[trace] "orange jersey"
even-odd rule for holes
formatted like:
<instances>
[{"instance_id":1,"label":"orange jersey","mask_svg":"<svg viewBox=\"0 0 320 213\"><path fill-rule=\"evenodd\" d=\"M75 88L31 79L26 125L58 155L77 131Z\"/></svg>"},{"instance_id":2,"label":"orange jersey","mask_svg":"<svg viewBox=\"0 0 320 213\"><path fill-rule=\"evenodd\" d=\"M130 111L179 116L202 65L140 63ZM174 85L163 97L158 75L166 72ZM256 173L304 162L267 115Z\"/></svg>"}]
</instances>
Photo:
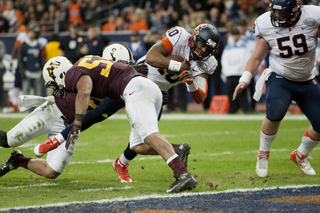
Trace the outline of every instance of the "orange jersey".
<instances>
[{"instance_id":1,"label":"orange jersey","mask_svg":"<svg viewBox=\"0 0 320 213\"><path fill-rule=\"evenodd\" d=\"M69 23L75 22L81 25L83 25L83 21L81 17L80 10L80 4L74 4L70 3L68 6L69 10Z\"/></svg>"}]
</instances>

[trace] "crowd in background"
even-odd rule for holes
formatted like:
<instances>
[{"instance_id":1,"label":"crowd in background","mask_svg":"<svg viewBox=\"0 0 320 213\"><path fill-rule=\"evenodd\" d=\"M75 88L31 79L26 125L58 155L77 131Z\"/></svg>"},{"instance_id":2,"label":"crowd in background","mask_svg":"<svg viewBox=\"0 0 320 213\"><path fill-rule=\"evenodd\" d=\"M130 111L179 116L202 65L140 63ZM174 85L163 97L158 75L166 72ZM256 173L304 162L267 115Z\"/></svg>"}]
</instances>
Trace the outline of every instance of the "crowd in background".
<instances>
[{"instance_id":1,"label":"crowd in background","mask_svg":"<svg viewBox=\"0 0 320 213\"><path fill-rule=\"evenodd\" d=\"M268 10L269 0L139 0L123 1L119 2L114 0L0 0L0 36L12 33L19 33L27 31L28 26L35 23L39 25L41 33L46 33L51 35L46 47L47 51L46 60L42 60L42 65L53 56L64 55L74 63L81 57L88 54L101 55L103 49L109 42L108 33L121 30L131 31L129 49L133 52L135 60L146 54L149 48L163 37L166 30L174 26L181 26L191 33L198 24L209 23L225 31L219 49L215 54L219 64L214 74L210 77L214 83L214 94L219 95L223 93L221 79L226 80L228 93L233 89L233 85L238 81L247 58L252 52L254 37L250 31L256 18ZM179 107L182 113L187 111L187 101L184 84L172 88L169 92L168 111L175 111L175 107ZM245 113L253 112L255 108L252 98L254 81L245 97L241 97L241 101L231 103L229 113L236 113L240 108ZM240 52L243 59L230 61L235 51ZM208 109L213 94L209 94L204 103L204 109ZM318 0L306 0L303 4L318 4ZM67 36L62 38L58 36L60 32L69 32ZM87 37L80 36L78 31L87 31ZM138 31L147 30L147 34L143 36ZM238 70L238 73L228 73L228 70ZM223 70L223 64L229 67ZM74 45L74 49L70 48L70 44ZM14 60L15 54L11 54ZM222 54L226 48L225 55Z\"/></svg>"},{"instance_id":2,"label":"crowd in background","mask_svg":"<svg viewBox=\"0 0 320 213\"><path fill-rule=\"evenodd\" d=\"M236 24L240 18L245 18L250 26L256 17L266 11L268 7L269 0L245 0L241 1L229 0L144 0L122 1L118 3L114 0L71 0L67 1L63 0L0 0L0 33L6 33L19 32L20 28L32 21L37 21L42 27L42 31L50 32L54 30L53 26L54 22L59 22L59 32L68 30L68 25L72 22L78 22L84 29L91 24L98 24L104 32L115 30L146 30L154 28L160 31L173 26L180 25L190 32L199 23L209 22L218 27L224 27L229 20Z\"/></svg>"}]
</instances>

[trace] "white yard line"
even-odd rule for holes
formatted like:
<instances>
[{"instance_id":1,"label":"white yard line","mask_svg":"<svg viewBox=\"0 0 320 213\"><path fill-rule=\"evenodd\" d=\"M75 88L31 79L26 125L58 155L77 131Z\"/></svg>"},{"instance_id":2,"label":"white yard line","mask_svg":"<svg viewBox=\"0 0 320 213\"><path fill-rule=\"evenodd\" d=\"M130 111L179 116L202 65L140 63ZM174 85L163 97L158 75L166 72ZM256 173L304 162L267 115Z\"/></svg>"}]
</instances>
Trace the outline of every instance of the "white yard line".
<instances>
[{"instance_id":1,"label":"white yard line","mask_svg":"<svg viewBox=\"0 0 320 213\"><path fill-rule=\"evenodd\" d=\"M124 187L113 187L103 188L87 189L80 190L80 192L85 192L100 191L107 191L120 190L125 189L123 190L127 189L131 189L136 187L126 186Z\"/></svg>"},{"instance_id":2,"label":"white yard line","mask_svg":"<svg viewBox=\"0 0 320 213\"><path fill-rule=\"evenodd\" d=\"M28 188L35 187L50 186L54 186L59 184L55 183L51 183L47 182L45 183L30 185L25 185L10 187L4 187L0 186L1 189L15 189Z\"/></svg>"},{"instance_id":3,"label":"white yard line","mask_svg":"<svg viewBox=\"0 0 320 213\"><path fill-rule=\"evenodd\" d=\"M65 206L73 204L80 204L107 203L118 202L144 200L150 199L173 198L177 198L187 196L189 197L201 195L210 195L223 194L239 192L254 192L267 190L290 189L297 189L315 187L319 187L320 185L315 184L313 185L307 184L305 185L292 185L272 187L241 189L236 189L220 191L201 192L197 193L190 192L186 192L175 194L155 194L146 196L128 197L120 197L111 199L107 199L91 201L78 201L66 202L56 203L41 205L26 206L20 207L4 208L0 208L0 211L17 210L36 208L41 208L58 207ZM126 187L122 188L126 190Z\"/></svg>"}]
</instances>

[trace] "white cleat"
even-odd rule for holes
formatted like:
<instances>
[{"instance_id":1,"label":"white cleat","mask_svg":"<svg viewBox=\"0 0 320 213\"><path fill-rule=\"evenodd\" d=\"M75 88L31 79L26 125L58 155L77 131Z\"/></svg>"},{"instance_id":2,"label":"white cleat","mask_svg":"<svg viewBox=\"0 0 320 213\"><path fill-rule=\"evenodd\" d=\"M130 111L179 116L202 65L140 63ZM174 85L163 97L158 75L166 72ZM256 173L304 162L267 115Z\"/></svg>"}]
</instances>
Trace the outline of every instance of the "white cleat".
<instances>
[{"instance_id":1,"label":"white cleat","mask_svg":"<svg viewBox=\"0 0 320 213\"><path fill-rule=\"evenodd\" d=\"M309 158L311 158L307 155L305 155L301 154L297 149L290 154L290 160L292 160L299 168L305 175L316 175L315 171L314 170L311 166L309 162Z\"/></svg>"},{"instance_id":2,"label":"white cleat","mask_svg":"<svg viewBox=\"0 0 320 213\"><path fill-rule=\"evenodd\" d=\"M260 149L257 157L256 170L256 172L257 176L263 178L268 176L268 167L269 155L269 151L260 151Z\"/></svg>"}]
</instances>

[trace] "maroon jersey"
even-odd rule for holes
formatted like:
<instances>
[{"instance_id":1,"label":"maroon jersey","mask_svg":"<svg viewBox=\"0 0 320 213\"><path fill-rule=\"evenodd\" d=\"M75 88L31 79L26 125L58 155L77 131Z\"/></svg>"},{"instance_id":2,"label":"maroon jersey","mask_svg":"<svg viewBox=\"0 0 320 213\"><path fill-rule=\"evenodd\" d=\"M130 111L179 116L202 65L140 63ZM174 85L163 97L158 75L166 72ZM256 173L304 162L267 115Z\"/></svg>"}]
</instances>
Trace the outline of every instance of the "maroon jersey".
<instances>
[{"instance_id":1,"label":"maroon jersey","mask_svg":"<svg viewBox=\"0 0 320 213\"><path fill-rule=\"evenodd\" d=\"M125 88L131 79L137 76L142 76L134 68L129 65L123 63L119 63L107 60L97 56L89 55L82 58L71 67L67 72L65 77L65 81L66 87L70 93L77 93L76 85L80 77L84 75L88 75L92 78L93 86L91 96L97 99L103 99L107 97L114 99L121 100L121 97Z\"/></svg>"},{"instance_id":2,"label":"maroon jersey","mask_svg":"<svg viewBox=\"0 0 320 213\"><path fill-rule=\"evenodd\" d=\"M66 120L68 124L70 124L74 121L75 113L75 99L77 94L75 93L67 93L65 99L59 98L60 97L55 97L55 102L61 112ZM90 102L88 109L89 110L95 109L100 103L103 99L98 99L92 98L91 97Z\"/></svg>"},{"instance_id":3,"label":"maroon jersey","mask_svg":"<svg viewBox=\"0 0 320 213\"><path fill-rule=\"evenodd\" d=\"M75 112L75 100L76 94L74 93L68 93L65 98L66 99L58 98L60 97L55 97L55 100L56 104L61 112L67 120L67 123L71 124L74 120Z\"/></svg>"}]
</instances>

